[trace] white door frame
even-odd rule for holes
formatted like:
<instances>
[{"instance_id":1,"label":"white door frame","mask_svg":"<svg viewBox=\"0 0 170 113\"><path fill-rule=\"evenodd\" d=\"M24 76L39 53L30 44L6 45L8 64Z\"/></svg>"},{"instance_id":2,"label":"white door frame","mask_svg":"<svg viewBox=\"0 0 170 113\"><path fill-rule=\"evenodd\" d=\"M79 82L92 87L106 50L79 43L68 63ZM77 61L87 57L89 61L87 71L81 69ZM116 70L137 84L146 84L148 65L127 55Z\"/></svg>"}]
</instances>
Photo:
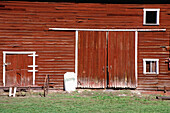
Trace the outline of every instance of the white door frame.
<instances>
[{"instance_id":1,"label":"white door frame","mask_svg":"<svg viewBox=\"0 0 170 113\"><path fill-rule=\"evenodd\" d=\"M4 66L8 65L6 63L6 55L13 54L28 54L28 56L32 56L33 58L33 65L29 65L28 67L32 67L34 69L32 70L28 70L28 72L33 72L33 86L35 83L35 72L38 70L35 70L35 67L37 67L37 65L35 65L35 56L39 56L35 54L37 53L34 51L3 51L3 86L5 86L5 75L6 77L5 73L5 69L6 67Z\"/></svg>"}]
</instances>

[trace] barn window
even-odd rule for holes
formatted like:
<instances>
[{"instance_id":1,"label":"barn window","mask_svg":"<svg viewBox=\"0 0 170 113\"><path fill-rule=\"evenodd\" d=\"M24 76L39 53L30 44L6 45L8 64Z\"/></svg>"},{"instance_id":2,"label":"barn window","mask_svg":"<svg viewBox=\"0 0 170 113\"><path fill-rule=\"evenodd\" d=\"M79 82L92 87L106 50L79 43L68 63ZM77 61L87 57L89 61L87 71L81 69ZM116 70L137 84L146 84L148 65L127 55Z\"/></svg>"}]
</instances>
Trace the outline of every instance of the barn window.
<instances>
[{"instance_id":1,"label":"barn window","mask_svg":"<svg viewBox=\"0 0 170 113\"><path fill-rule=\"evenodd\" d=\"M159 74L159 59L143 59L143 74Z\"/></svg>"},{"instance_id":2,"label":"barn window","mask_svg":"<svg viewBox=\"0 0 170 113\"><path fill-rule=\"evenodd\" d=\"M143 9L144 12L143 17L143 25L159 25L159 15L160 9Z\"/></svg>"},{"instance_id":3,"label":"barn window","mask_svg":"<svg viewBox=\"0 0 170 113\"><path fill-rule=\"evenodd\" d=\"M146 74L159 74L159 59L143 59L143 73Z\"/></svg>"}]
</instances>

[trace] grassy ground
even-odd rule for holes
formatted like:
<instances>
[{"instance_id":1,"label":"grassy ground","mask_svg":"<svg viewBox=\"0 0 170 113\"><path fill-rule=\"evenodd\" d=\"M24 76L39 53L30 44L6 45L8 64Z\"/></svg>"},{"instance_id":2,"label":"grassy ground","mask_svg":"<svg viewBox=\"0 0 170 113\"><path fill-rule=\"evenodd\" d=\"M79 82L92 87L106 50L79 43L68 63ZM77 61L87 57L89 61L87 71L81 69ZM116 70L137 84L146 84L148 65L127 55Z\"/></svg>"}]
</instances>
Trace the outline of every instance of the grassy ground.
<instances>
[{"instance_id":1,"label":"grassy ground","mask_svg":"<svg viewBox=\"0 0 170 113\"><path fill-rule=\"evenodd\" d=\"M14 98L3 96L0 97L0 112L3 113L13 113L11 112L20 113L28 113L32 112L37 113L56 112L75 113L83 112L88 113L94 112L101 113L113 112L114 113L170 113L170 101L166 101L158 100L155 99L155 96L151 95L142 95L128 91L115 91L117 92L109 91L105 92L101 91L84 91L82 92L74 92L69 94L69 93L62 92L58 93L52 93L47 96L49 97L42 97L37 93L32 93L31 95L23 97L19 96L19 97Z\"/></svg>"}]
</instances>

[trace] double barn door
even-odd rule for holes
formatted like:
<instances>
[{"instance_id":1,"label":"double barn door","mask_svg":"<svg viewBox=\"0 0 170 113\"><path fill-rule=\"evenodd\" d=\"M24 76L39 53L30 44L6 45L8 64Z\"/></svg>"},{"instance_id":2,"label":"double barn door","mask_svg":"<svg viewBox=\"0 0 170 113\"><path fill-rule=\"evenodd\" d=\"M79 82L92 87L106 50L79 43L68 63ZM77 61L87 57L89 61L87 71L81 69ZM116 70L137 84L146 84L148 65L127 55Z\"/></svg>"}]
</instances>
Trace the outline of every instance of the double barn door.
<instances>
[{"instance_id":1,"label":"double barn door","mask_svg":"<svg viewBox=\"0 0 170 113\"><path fill-rule=\"evenodd\" d=\"M133 32L119 32L121 31L115 32L107 32L85 31L79 31L78 60L78 87L87 88L135 88L136 84L135 73L135 33Z\"/></svg>"}]
</instances>

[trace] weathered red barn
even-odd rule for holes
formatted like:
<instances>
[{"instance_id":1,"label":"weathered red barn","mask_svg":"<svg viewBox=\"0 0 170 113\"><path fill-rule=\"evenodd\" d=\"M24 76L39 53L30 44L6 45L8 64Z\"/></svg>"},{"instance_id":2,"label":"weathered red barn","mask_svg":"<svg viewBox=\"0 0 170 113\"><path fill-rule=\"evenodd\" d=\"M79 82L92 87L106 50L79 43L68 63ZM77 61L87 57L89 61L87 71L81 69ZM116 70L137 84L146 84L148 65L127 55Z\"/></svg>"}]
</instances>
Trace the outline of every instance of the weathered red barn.
<instances>
[{"instance_id":1,"label":"weathered red barn","mask_svg":"<svg viewBox=\"0 0 170 113\"><path fill-rule=\"evenodd\" d=\"M50 87L54 89L64 89L64 74L67 72L75 72L78 80L77 87L82 88L129 88L155 90L161 90L165 88L170 91L170 70L169 59L170 55L169 51L170 27L170 4L136 4L92 3L56 2L14 1L0 1L0 85L2 88L14 85L21 87L43 86L45 76L49 74Z\"/></svg>"}]
</instances>

